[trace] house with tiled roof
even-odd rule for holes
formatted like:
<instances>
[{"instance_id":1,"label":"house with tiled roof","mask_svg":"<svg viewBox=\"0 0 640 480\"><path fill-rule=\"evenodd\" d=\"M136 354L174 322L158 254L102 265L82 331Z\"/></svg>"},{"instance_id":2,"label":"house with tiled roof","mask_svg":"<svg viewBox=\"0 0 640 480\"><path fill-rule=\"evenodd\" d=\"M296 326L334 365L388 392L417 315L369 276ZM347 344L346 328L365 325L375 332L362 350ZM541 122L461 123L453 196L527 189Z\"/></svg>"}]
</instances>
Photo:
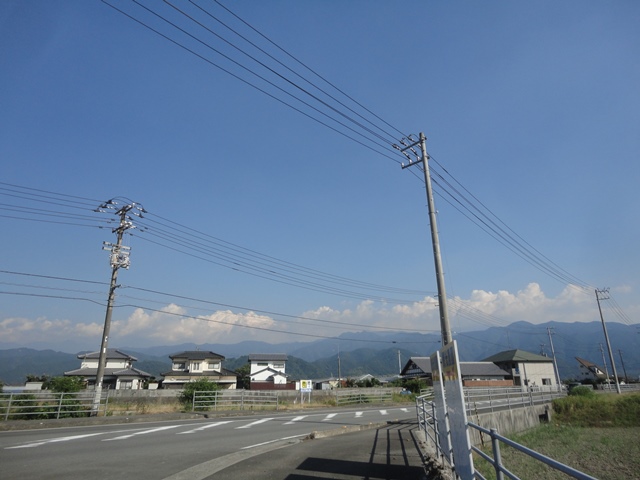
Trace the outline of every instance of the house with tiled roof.
<instances>
[{"instance_id":1,"label":"house with tiled roof","mask_svg":"<svg viewBox=\"0 0 640 480\"><path fill-rule=\"evenodd\" d=\"M289 382L289 377L285 372L286 369L287 355L282 353L268 354L260 353L262 354L250 354L248 360L250 367L250 390L257 390L288 389L295 389L295 382Z\"/></svg>"},{"instance_id":2,"label":"house with tiled roof","mask_svg":"<svg viewBox=\"0 0 640 480\"><path fill-rule=\"evenodd\" d=\"M513 380L515 386L531 387L548 386L558 386L556 379L554 362L552 358L517 349L499 352L483 360L485 362L492 362L510 375Z\"/></svg>"},{"instance_id":3,"label":"house with tiled roof","mask_svg":"<svg viewBox=\"0 0 640 480\"><path fill-rule=\"evenodd\" d=\"M579 357L575 357L579 364L580 368L581 376L584 377L602 381L606 379L607 375L604 370L596 364L585 359Z\"/></svg>"},{"instance_id":4,"label":"house with tiled roof","mask_svg":"<svg viewBox=\"0 0 640 480\"><path fill-rule=\"evenodd\" d=\"M117 349L107 349L105 371L104 369L103 386L104 389L115 389L119 390L128 389L142 389L145 382L151 378L151 374L135 368L132 364L138 359L130 355ZM64 372L64 376L75 377L82 377L86 381L88 386L94 386L96 379L100 356L100 352L85 353L79 354L76 357L81 360L81 364L80 368L72 371Z\"/></svg>"},{"instance_id":5,"label":"house with tiled roof","mask_svg":"<svg viewBox=\"0 0 640 480\"><path fill-rule=\"evenodd\" d=\"M210 351L197 351L184 351L169 356L172 362L172 367L170 371L163 373L162 388L169 389L181 389L188 383L203 379L217 383L224 389L236 389L237 383L237 374L233 371L223 368L222 363L225 357Z\"/></svg>"},{"instance_id":6,"label":"house with tiled roof","mask_svg":"<svg viewBox=\"0 0 640 480\"><path fill-rule=\"evenodd\" d=\"M460 367L463 385L466 387L474 386L479 387L490 387L513 386L513 382L508 373L493 363L484 361L486 362L460 362ZM432 375L430 357L411 357L407 362L401 372L401 376L407 378L423 378L431 381Z\"/></svg>"}]
</instances>

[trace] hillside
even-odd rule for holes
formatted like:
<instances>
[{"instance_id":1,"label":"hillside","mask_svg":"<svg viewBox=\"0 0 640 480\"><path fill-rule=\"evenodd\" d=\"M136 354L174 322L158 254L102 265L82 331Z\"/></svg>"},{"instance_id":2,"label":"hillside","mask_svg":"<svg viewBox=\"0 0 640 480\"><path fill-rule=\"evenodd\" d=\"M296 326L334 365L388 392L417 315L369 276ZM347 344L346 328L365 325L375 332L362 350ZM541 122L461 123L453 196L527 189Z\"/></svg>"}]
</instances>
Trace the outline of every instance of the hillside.
<instances>
[{"instance_id":1,"label":"hillside","mask_svg":"<svg viewBox=\"0 0 640 480\"><path fill-rule=\"evenodd\" d=\"M400 362L403 366L411 356L428 356L440 346L440 336L422 334L361 332L346 334L334 339L325 339L307 343L298 342L278 344L259 342L245 342L230 345L218 344L188 344L160 346L150 348L116 347L139 358L135 366L158 378L170 368L169 354L184 350L210 350L225 356L224 367L233 370L247 363L247 355L254 353L288 353L287 373L293 378L319 378L338 377L339 364L342 377L354 377L369 373L374 375L385 376L397 374L399 370L398 352L400 352ZM481 331L454 334L459 346L461 361L479 361L500 351L518 348L535 353L551 354L547 328L552 328L554 345L561 378L576 378L580 371L575 356L603 365L599 344L605 342L601 322L581 323L551 323L536 325L525 322L517 322L505 327L494 327ZM27 374L59 376L64 372L80 367L75 354L25 348L0 350L0 380L7 384L22 384ZM607 326L619 376L624 376L618 350L623 352L627 374L636 380L640 374L640 344L637 326L609 322ZM608 355L606 362L612 374Z\"/></svg>"}]
</instances>

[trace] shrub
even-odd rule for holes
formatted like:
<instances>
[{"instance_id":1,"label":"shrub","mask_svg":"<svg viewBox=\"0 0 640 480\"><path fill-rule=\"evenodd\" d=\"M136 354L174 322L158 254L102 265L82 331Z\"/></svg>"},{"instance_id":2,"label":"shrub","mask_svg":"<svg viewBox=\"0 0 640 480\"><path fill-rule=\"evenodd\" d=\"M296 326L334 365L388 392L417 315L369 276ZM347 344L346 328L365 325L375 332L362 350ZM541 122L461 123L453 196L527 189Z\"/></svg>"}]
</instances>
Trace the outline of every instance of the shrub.
<instances>
[{"instance_id":1,"label":"shrub","mask_svg":"<svg viewBox=\"0 0 640 480\"><path fill-rule=\"evenodd\" d=\"M572 396L581 396L588 397L596 395L593 389L589 387L585 386L577 386L571 389L570 388L569 395Z\"/></svg>"},{"instance_id":2,"label":"shrub","mask_svg":"<svg viewBox=\"0 0 640 480\"><path fill-rule=\"evenodd\" d=\"M53 377L46 380L43 384L43 389L48 389L54 392L65 393L71 393L78 392L85 388L84 380L79 377Z\"/></svg>"},{"instance_id":3,"label":"shrub","mask_svg":"<svg viewBox=\"0 0 640 480\"><path fill-rule=\"evenodd\" d=\"M186 409L191 409L193 404L193 400L195 392L215 392L221 389L221 387L218 383L205 379L196 380L198 381L187 383L178 398ZM203 401L209 400L213 401L216 395L206 396L198 398Z\"/></svg>"}]
</instances>

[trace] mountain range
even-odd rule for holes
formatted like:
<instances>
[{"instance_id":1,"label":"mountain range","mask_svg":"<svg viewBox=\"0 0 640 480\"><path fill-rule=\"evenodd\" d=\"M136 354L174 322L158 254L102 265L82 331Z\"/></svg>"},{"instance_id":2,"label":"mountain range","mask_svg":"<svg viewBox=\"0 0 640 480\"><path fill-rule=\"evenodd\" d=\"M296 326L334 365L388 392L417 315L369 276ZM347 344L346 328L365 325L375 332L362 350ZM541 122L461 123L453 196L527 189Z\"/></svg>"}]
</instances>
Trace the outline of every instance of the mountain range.
<instances>
[{"instance_id":1,"label":"mountain range","mask_svg":"<svg viewBox=\"0 0 640 480\"><path fill-rule=\"evenodd\" d=\"M254 341L247 341L234 344L199 344L189 343L142 348L138 347L112 346L138 358L135 367L158 377L169 369L171 364L168 355L187 350L201 350L212 351L226 357L223 367L233 370L246 363L248 355L254 353L286 353L289 357L286 371L294 378L304 378L355 377L369 373L378 376L389 376L397 374L411 356L428 356L440 347L440 334L359 332L344 334L339 337L308 342L296 342L273 344ZM552 339L561 378L578 378L579 366L574 357L581 357L603 367L603 352L611 375L612 372L601 322L581 323L566 323L552 322L536 325L526 322L517 322L505 327L492 327L486 330L453 334L459 344L460 361L479 361L501 351L515 349L551 356L551 351L548 331L552 332ZM38 350L27 348L0 349L0 381L6 384L18 385L24 383L27 374L56 376L79 367L77 355L49 350ZM629 377L637 380L640 373L640 325L626 325L618 323L606 323L619 377L623 377L625 370Z\"/></svg>"}]
</instances>

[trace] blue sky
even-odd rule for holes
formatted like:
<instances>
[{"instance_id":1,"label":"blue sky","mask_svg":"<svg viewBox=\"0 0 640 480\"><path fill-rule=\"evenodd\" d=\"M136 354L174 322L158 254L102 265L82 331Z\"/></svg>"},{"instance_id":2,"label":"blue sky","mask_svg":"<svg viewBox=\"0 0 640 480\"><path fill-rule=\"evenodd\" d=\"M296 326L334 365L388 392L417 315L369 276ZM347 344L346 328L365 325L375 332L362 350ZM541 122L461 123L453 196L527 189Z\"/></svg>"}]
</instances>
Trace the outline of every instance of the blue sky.
<instances>
[{"instance_id":1,"label":"blue sky","mask_svg":"<svg viewBox=\"0 0 640 480\"><path fill-rule=\"evenodd\" d=\"M116 241L110 229L95 227L115 215L93 213L90 207L113 197L123 197L142 204L149 214L125 241L132 249L130 270L121 269L110 346L143 346L184 342L231 343L243 340L304 341L358 330L400 328L423 332L440 331L434 293L436 289L424 187L418 176L400 168L397 154L376 136L360 137L168 26L137 3L115 0L109 3L177 40L209 61L203 60L99 1L4 1L0 3L0 146L3 247L0 347L32 346L72 352L99 348L110 269L102 241ZM572 287L516 256L460 213L444 182L435 188L452 329L461 332L526 320L531 322L599 320L593 288L609 287L613 301L603 302L608 320L636 324L640 312L638 199L640 135L640 4L632 1L500 2L248 1L225 4L244 24L214 1L172 1L282 74L272 82L300 97L307 83L231 34L194 5L198 5L343 102L330 110L379 125L390 135L426 133L437 172L454 179L527 244L576 279L584 288ZM330 281L347 296L274 281L273 258L320 272L370 284L352 288ZM260 276L244 273L184 243L198 235L209 247L214 237L266 263ZM162 2L139 1L236 61L251 61ZM354 104L247 26L251 26L359 103ZM180 239L153 237L159 220ZM214 63L260 86L272 97L221 71ZM371 284L414 291L375 290ZM255 63L249 69L271 75ZM280 101L292 102L303 114Z\"/></svg>"}]
</instances>

